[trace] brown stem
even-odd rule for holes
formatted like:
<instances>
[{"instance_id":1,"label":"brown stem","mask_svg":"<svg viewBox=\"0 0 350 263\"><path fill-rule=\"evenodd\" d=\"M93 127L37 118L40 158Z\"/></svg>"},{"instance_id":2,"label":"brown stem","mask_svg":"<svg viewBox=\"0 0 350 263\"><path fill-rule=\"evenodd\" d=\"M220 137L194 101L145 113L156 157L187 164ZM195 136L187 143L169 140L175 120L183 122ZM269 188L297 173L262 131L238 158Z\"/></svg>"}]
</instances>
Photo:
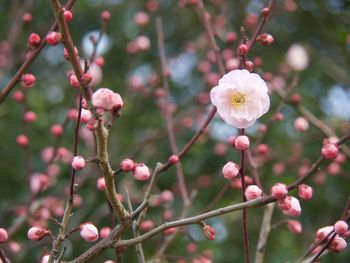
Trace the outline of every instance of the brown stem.
<instances>
[{"instance_id":1,"label":"brown stem","mask_svg":"<svg viewBox=\"0 0 350 263\"><path fill-rule=\"evenodd\" d=\"M101 174L103 175L106 182L106 195L117 217L122 221L126 219L129 215L117 197L115 188L114 177L114 172L111 167L108 158L108 149L107 145L108 139L108 130L104 126L103 121L99 119L98 122L98 126L95 130L94 133L96 140L98 156L98 164ZM82 76L84 72L81 66L78 56L75 51L75 46L71 36L70 31L63 15L63 8L59 0L51 0L52 7L61 33L63 37L63 42L67 50L74 72L77 77L82 94L89 106L90 111L94 114L94 109L92 108L89 87L82 82Z\"/></svg>"},{"instance_id":2,"label":"brown stem","mask_svg":"<svg viewBox=\"0 0 350 263\"><path fill-rule=\"evenodd\" d=\"M142 243L140 243L135 245L135 249L137 254L138 260L139 263L146 263L142 246ZM130 213L133 213L133 210L131 201L129 193L127 188L125 186L125 192L128 208ZM134 238L136 238L138 235L136 224L136 223L135 219L132 224L132 230Z\"/></svg>"},{"instance_id":3,"label":"brown stem","mask_svg":"<svg viewBox=\"0 0 350 263\"><path fill-rule=\"evenodd\" d=\"M256 252L255 263L263 263L266 247L268 237L271 230L271 221L273 213L274 208L274 204L273 203L265 206L263 218L260 230L259 238L258 243L256 250Z\"/></svg>"},{"instance_id":4,"label":"brown stem","mask_svg":"<svg viewBox=\"0 0 350 263\"><path fill-rule=\"evenodd\" d=\"M242 213L242 221L243 233L244 243L245 253L246 263L250 263L249 250L249 240L247 226L247 212L246 208L243 208ZM246 203L245 191L246 187L245 182L245 151L243 150L241 151L240 152L240 170L242 189L242 201ZM240 129L239 131L240 135L244 135L245 134L244 129Z\"/></svg>"},{"instance_id":5,"label":"brown stem","mask_svg":"<svg viewBox=\"0 0 350 263\"><path fill-rule=\"evenodd\" d=\"M256 42L256 40L258 36L262 31L263 28L265 24L268 19L269 15L265 16L263 15L261 20L260 20L259 24L254 33L253 36L247 45L248 51L248 53ZM270 11L271 13L271 9L275 1L276 0L271 0L268 5L267 7Z\"/></svg>"},{"instance_id":6,"label":"brown stem","mask_svg":"<svg viewBox=\"0 0 350 263\"><path fill-rule=\"evenodd\" d=\"M262 198L248 201L241 203L228 206L204 213L188 218L170 222L167 222L144 234L128 240L118 240L119 234L129 226L128 222L122 223L113 229L111 234L105 239L96 244L84 253L69 263L75 263L86 262L98 255L104 250L108 248L123 246L131 246L142 242L160 233L169 228L182 226L192 224L196 224L206 219L244 209L264 206L269 203L276 202L276 199L271 196L267 196ZM301 184L306 180L318 169L322 162L316 161L308 173L304 176L302 181L297 181ZM349 132L341 138L338 143L341 144L350 138L350 132ZM141 212L146 207L148 202L144 202L139 208L134 211L133 216L140 207ZM288 187L289 192L297 187L294 183Z\"/></svg>"},{"instance_id":7,"label":"brown stem","mask_svg":"<svg viewBox=\"0 0 350 263\"><path fill-rule=\"evenodd\" d=\"M166 102L165 101L166 122L169 142L172 153L175 156L178 152L178 148L176 143L176 139L174 129L174 122L173 117L170 106L170 102L169 79L169 73L166 58L164 44L164 38L162 22L161 18L157 16L156 25L157 39L160 58L163 83L163 88L166 94L165 98ZM187 188L185 183L183 169L180 161L176 165L176 170L177 178L181 195L185 206L189 206L189 196Z\"/></svg>"},{"instance_id":8,"label":"brown stem","mask_svg":"<svg viewBox=\"0 0 350 263\"><path fill-rule=\"evenodd\" d=\"M0 258L3 263L9 263L9 262L6 257L2 248L0 246Z\"/></svg>"}]
</instances>

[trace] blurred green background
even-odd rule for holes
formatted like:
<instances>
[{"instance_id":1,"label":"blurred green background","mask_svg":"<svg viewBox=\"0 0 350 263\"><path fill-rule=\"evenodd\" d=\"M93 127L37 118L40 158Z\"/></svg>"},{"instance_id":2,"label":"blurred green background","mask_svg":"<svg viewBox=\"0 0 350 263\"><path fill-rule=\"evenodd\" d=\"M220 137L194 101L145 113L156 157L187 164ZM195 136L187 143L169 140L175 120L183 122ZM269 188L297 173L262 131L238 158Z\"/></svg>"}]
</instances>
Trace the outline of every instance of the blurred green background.
<instances>
[{"instance_id":1,"label":"blurred green background","mask_svg":"<svg viewBox=\"0 0 350 263\"><path fill-rule=\"evenodd\" d=\"M184 146L201 124L210 104L207 95L212 85L198 69L198 64L203 61L210 61L209 46L195 8L180 8L178 1L165 0L153 1L159 4L157 11L149 11L151 1L95 0L77 1L73 9L74 18L69 25L81 58L89 57L89 34L100 29L100 12L108 9L112 15L103 40L98 50L105 60L102 82L97 87L107 87L121 94L125 104L120 118L114 123L110 136L109 150L111 164L116 170L123 158L128 157L154 168L157 161L165 162L171 154L167 137L164 115L160 109L162 101L154 95L161 84L151 77L160 71L155 25L155 17L160 16L163 20L166 53L172 77L170 83L171 101L175 106L174 116L178 147ZM296 75L299 81L292 91L302 94L302 104L332 127L339 137L349 129L350 109L350 33L350 2L345 0L277 1L263 31L274 35L274 44L264 47L257 43L248 57L252 60L259 56L264 63L254 71L264 76L269 72L273 75L269 86L287 87ZM46 47L28 70L37 77L37 84L27 92L27 105L15 103L9 96L0 107L1 126L0 167L1 180L0 187L0 227L9 228L18 216L19 206L30 204L29 196L28 177L33 172L45 172L46 167L41 157L41 150L55 144L55 139L50 133L51 124L64 122L68 108L74 108L77 91L70 87L66 75L71 66L63 57L63 44ZM329 175L328 161L316 176L325 182L316 184L312 178L307 183L314 187L314 199L302 202L303 213L297 219L303 224L303 232L298 235L292 234L284 224L271 231L267 246L265 262L293 262L302 255L313 241L316 229L333 223L340 217L349 197L349 165L346 161L337 175ZM290 183L296 179L300 168L312 164L319 155L324 135L311 125L307 132L296 131L293 126L294 119L300 115L291 105L283 107L284 120L272 123L263 141L271 147L271 153L267 159L258 155L261 180L266 193L275 182ZM197 193L188 215L196 215L205 209L227 182L221 175L222 166L229 160L239 162L239 154L227 144L228 137L237 133L235 129L224 124L221 119L215 117L208 131L188 153L182 162L188 189ZM205 241L199 226L190 226L184 229L166 251L165 262L174 262L182 256L189 262L204 253L212 253L212 262L244 262L241 220L241 213L237 212L207 221L217 229L216 241ZM4 87L21 64L27 47L27 37L33 31L44 37L54 19L49 1L29 1L29 10L33 16L32 22L19 26L19 33L13 44L8 45L9 33L25 1L0 1L0 29L1 51L0 86ZM205 2L217 34L217 41L221 49L235 56L240 37L239 29L243 24L250 38L257 26L247 24L247 17L253 20L268 1L235 1L213 0ZM103 193L95 187L99 177L97 169L92 165L78 173L79 193L83 203L74 212L71 222L72 228L86 221L91 221L99 228L110 225L109 210ZM34 216L21 226L10 239L21 244L20 252L14 253L7 245L4 249L14 262L39 262L40 256L51 249L49 237L39 242L28 241L26 235L29 225L38 218ZM183 207L176 183L175 169L171 168L160 177L156 192L171 190L175 193L175 202L166 207L149 209L148 218L159 224L163 221L162 214L165 209L172 211L174 219L179 216ZM66 190L70 177L70 165L57 161L60 170L55 184L39 194L38 199L56 197L64 203L67 197ZM306 47L309 57L309 66L301 72L285 70L287 49L296 42ZM22 120L24 106L38 115L37 121L26 126L30 142L30 173L25 168L25 153L16 143L16 136L24 132ZM135 208L140 203L146 183L135 181L131 174L118 175L120 194L127 185ZM251 255L254 259L263 209L248 210L248 219ZM76 234L66 244L65 258L72 259L91 246ZM126 50L127 44L141 35L147 36L151 42L150 50L130 54ZM230 188L214 208L240 202L241 194L240 189ZM144 243L146 259L151 258L165 238L159 235ZM329 253L320 262L350 262L350 253L348 249L340 254ZM60 145L72 150L73 141L73 122L66 129ZM79 154L91 158L94 154L94 148L82 138L79 142ZM133 20L135 14L143 10L149 14L150 22L142 27L136 25ZM266 124L281 101L279 97L271 93L271 111L258 122ZM122 262L137 262L134 248L130 247L124 253ZM115 259L115 251L108 250L92 262L103 262L108 259ZM258 123L247 131L253 144L259 136ZM276 208L273 216L272 225L287 218ZM277 162L284 164L286 169L279 177L272 171ZM238 39L230 44L225 43L226 33L236 31ZM191 254L186 249L187 244L193 241L199 246L197 252ZM58 226L48 219L50 229L57 234ZM216 72L215 63L210 62L210 72ZM52 207L45 207L54 218Z\"/></svg>"}]
</instances>

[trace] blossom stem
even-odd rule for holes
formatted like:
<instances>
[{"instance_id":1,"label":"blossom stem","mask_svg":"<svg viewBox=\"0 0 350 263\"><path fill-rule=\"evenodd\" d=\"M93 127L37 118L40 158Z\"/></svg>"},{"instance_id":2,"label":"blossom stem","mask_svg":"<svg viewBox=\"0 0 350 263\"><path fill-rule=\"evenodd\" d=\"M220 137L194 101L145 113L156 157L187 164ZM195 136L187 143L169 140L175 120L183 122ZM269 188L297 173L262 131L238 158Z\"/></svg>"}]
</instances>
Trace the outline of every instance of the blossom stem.
<instances>
[{"instance_id":1,"label":"blossom stem","mask_svg":"<svg viewBox=\"0 0 350 263\"><path fill-rule=\"evenodd\" d=\"M243 208L242 213L242 220L243 232L245 251L246 263L250 263L249 252L249 242L247 226L247 212L246 208ZM243 202L247 201L244 193L246 188L245 183L245 157L245 151L243 150L241 151L240 152L240 170L242 189L242 198ZM239 132L240 135L244 135L245 133L244 129L240 129Z\"/></svg>"}]
</instances>

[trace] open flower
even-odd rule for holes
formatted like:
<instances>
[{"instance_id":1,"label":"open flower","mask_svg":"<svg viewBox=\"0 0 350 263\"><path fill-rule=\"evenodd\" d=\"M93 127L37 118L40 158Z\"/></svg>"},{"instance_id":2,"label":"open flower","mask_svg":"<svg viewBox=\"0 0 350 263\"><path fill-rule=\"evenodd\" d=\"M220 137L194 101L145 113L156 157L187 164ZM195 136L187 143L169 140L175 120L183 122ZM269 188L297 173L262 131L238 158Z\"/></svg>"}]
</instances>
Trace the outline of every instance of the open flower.
<instances>
[{"instance_id":1,"label":"open flower","mask_svg":"<svg viewBox=\"0 0 350 263\"><path fill-rule=\"evenodd\" d=\"M227 123L241 129L246 128L254 124L256 120L268 111L270 104L270 100L268 94L267 95L268 90L267 86L260 76L254 73L251 73L246 70L234 70L224 75L219 81L219 84L211 90L210 95L212 104L217 107L218 112L222 119Z\"/></svg>"}]
</instances>

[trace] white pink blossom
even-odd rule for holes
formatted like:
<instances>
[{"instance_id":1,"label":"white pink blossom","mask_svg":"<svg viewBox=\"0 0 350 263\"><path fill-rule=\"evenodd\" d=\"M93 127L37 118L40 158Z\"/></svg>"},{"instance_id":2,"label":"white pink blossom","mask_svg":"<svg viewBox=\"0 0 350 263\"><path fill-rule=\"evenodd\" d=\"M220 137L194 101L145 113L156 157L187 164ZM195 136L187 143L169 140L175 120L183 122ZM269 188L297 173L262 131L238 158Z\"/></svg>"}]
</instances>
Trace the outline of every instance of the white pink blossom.
<instances>
[{"instance_id":1,"label":"white pink blossom","mask_svg":"<svg viewBox=\"0 0 350 263\"><path fill-rule=\"evenodd\" d=\"M268 89L266 84L258 74L252 73L246 70L233 70L225 75L219 80L219 84L211 90L210 95L211 101L214 106L216 106L218 112L221 117L226 123L234 126L237 128L246 128L254 124L257 119L267 112L270 106L270 100L268 94Z\"/></svg>"},{"instance_id":2,"label":"white pink blossom","mask_svg":"<svg viewBox=\"0 0 350 263\"><path fill-rule=\"evenodd\" d=\"M306 50L302 45L298 44L293 44L288 50L286 56L287 63L291 66L290 67L297 71L301 71L307 68L309 62L309 58L308 54Z\"/></svg>"}]
</instances>

